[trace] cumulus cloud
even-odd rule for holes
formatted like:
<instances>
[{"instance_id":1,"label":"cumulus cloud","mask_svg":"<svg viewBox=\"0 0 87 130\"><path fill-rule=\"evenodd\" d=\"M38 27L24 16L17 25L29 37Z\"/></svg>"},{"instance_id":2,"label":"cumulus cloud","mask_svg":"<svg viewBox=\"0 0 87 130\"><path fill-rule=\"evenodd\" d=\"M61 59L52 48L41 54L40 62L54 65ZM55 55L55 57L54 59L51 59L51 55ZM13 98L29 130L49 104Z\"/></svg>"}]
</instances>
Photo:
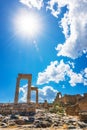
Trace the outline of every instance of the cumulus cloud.
<instances>
[{"instance_id":1,"label":"cumulus cloud","mask_svg":"<svg viewBox=\"0 0 87 130\"><path fill-rule=\"evenodd\" d=\"M39 89L39 101L44 102L44 100L48 100L46 101L51 102L53 101L55 97L58 92L57 90L50 86L46 86L41 89Z\"/></svg>"},{"instance_id":2,"label":"cumulus cloud","mask_svg":"<svg viewBox=\"0 0 87 130\"><path fill-rule=\"evenodd\" d=\"M39 10L42 8L43 4L43 0L20 0L21 3L29 7L30 8L32 8L33 7L38 9Z\"/></svg>"},{"instance_id":3,"label":"cumulus cloud","mask_svg":"<svg viewBox=\"0 0 87 130\"><path fill-rule=\"evenodd\" d=\"M38 75L37 84L41 85L42 84L48 83L52 81L56 83L59 83L61 81L65 81L67 80L66 77L70 78L68 79L71 86L76 86L76 84L81 83L83 83L85 86L87 82L87 72L86 74L87 69L84 70L84 74L80 73L82 72L77 73L73 71L73 63L70 62L69 65L67 62L66 65L62 59L60 62L56 61L50 63L50 65L48 65L46 69L42 72L39 72ZM84 77L85 74L85 79Z\"/></svg>"},{"instance_id":4,"label":"cumulus cloud","mask_svg":"<svg viewBox=\"0 0 87 130\"><path fill-rule=\"evenodd\" d=\"M80 56L85 52L86 54L87 50L87 30L86 32L87 28L87 1L85 0L72 0L74 1L68 0L51 0L48 3L48 5L47 9L50 9L52 14L56 17L58 17L58 16L61 12L62 7L67 7L67 10L61 20L60 25L61 26L63 30L63 34L65 35L65 40L64 44L58 44L58 47L57 45L56 49L58 52L57 56L66 56L74 59L79 57ZM57 4L57 9L54 8L55 4Z\"/></svg>"},{"instance_id":5,"label":"cumulus cloud","mask_svg":"<svg viewBox=\"0 0 87 130\"><path fill-rule=\"evenodd\" d=\"M51 81L55 81L53 82L59 83L60 81L64 81L65 80L65 76L67 71L70 70L70 66L69 65L64 63L62 59L59 64L58 61L51 62L50 65L48 65L46 69L42 72L40 72L38 73L38 77L37 84L41 84L40 85L45 83L49 83Z\"/></svg>"},{"instance_id":6,"label":"cumulus cloud","mask_svg":"<svg viewBox=\"0 0 87 130\"><path fill-rule=\"evenodd\" d=\"M37 90L40 92L38 94L39 102L44 102L44 100L47 100L48 102L52 102L54 99L58 91L52 87L50 86L45 86L42 88ZM21 103L22 102L26 102L27 92L27 87L28 85L27 84L21 87L20 88L20 93L22 93L21 97L20 98ZM36 98L36 93L33 91L32 90L31 96L32 98L31 99L34 103Z\"/></svg>"},{"instance_id":7,"label":"cumulus cloud","mask_svg":"<svg viewBox=\"0 0 87 130\"><path fill-rule=\"evenodd\" d=\"M83 83L84 85L84 80L82 75L79 73L78 74L74 72L71 70L68 72L68 76L70 77L70 81L69 82L71 86L76 86L77 83Z\"/></svg>"}]
</instances>

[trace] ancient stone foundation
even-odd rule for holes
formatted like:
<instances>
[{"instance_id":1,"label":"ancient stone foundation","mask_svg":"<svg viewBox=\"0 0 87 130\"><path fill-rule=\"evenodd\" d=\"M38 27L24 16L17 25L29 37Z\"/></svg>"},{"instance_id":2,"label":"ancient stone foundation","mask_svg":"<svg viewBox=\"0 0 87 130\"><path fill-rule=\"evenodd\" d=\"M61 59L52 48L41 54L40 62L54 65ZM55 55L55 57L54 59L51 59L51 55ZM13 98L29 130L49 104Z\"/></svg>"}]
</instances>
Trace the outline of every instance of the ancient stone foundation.
<instances>
[{"instance_id":1,"label":"ancient stone foundation","mask_svg":"<svg viewBox=\"0 0 87 130\"><path fill-rule=\"evenodd\" d=\"M3 115L12 114L18 114L27 115L31 112L35 113L35 108L36 110L35 106L36 105L32 103L32 104L21 103L17 104L9 103L11 104L0 104L0 114L5 114Z\"/></svg>"}]
</instances>

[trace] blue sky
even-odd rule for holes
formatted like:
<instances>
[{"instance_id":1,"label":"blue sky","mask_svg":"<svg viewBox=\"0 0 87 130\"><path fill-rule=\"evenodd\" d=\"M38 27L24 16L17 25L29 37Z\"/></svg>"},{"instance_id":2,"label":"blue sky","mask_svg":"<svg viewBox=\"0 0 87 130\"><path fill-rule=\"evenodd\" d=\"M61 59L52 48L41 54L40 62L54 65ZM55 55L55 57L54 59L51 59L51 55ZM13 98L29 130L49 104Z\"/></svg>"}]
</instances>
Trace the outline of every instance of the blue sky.
<instances>
[{"instance_id":1,"label":"blue sky","mask_svg":"<svg viewBox=\"0 0 87 130\"><path fill-rule=\"evenodd\" d=\"M47 99L50 102L52 102L57 92L61 92L63 94L80 94L87 93L87 30L87 1L83 0L74 0L73 2L69 0L14 0L16 1L8 0L0 0L0 93L0 102L14 102L15 89L16 85L16 80L18 73L32 74L32 86L37 86L39 90L39 101L42 102ZM20 92L19 101L26 101L27 84L27 80L22 80L20 83ZM32 93L32 99L33 101L36 94ZM28 22L32 19L31 23ZM31 15L31 19L30 16L28 16ZM26 18L27 15L27 20Z\"/></svg>"}]
</instances>

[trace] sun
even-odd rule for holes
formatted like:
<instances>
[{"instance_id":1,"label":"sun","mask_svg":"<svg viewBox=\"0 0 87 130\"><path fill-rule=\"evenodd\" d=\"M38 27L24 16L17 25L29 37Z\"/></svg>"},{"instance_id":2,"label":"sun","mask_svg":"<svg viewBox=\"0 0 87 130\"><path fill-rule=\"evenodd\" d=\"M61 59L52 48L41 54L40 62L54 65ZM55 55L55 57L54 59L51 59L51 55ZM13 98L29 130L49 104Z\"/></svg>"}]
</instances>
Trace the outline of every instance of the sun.
<instances>
[{"instance_id":1,"label":"sun","mask_svg":"<svg viewBox=\"0 0 87 130\"><path fill-rule=\"evenodd\" d=\"M38 24L40 24L38 19L34 14L30 14L28 15L24 15L20 17L19 16L19 20L18 27L20 32L23 32L21 33L28 35L26 34L31 35L35 35L33 34L38 33L38 30L40 25Z\"/></svg>"},{"instance_id":2,"label":"sun","mask_svg":"<svg viewBox=\"0 0 87 130\"><path fill-rule=\"evenodd\" d=\"M25 35L23 36L34 36L38 35L41 31L41 22L42 24L40 16L35 13L30 13L32 12L28 13L30 12L23 12L19 14L18 14L15 20L15 24L16 30L21 36Z\"/></svg>"}]
</instances>

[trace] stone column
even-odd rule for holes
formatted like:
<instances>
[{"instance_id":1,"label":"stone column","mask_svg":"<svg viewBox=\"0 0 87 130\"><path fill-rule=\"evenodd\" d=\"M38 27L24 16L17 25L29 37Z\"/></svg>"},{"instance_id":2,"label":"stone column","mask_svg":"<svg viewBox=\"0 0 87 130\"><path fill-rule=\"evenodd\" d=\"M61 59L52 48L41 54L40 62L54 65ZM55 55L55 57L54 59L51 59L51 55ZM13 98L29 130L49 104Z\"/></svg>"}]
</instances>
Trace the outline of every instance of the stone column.
<instances>
[{"instance_id":1,"label":"stone column","mask_svg":"<svg viewBox=\"0 0 87 130\"><path fill-rule=\"evenodd\" d=\"M29 79L28 81L28 85L27 98L27 103L30 103L31 99L31 79Z\"/></svg>"},{"instance_id":2,"label":"stone column","mask_svg":"<svg viewBox=\"0 0 87 130\"><path fill-rule=\"evenodd\" d=\"M36 91L36 107L38 107L38 88Z\"/></svg>"},{"instance_id":3,"label":"stone column","mask_svg":"<svg viewBox=\"0 0 87 130\"><path fill-rule=\"evenodd\" d=\"M21 79L17 78L16 87L15 96L14 103L17 104L18 103L19 91L19 86L20 80Z\"/></svg>"}]
</instances>

